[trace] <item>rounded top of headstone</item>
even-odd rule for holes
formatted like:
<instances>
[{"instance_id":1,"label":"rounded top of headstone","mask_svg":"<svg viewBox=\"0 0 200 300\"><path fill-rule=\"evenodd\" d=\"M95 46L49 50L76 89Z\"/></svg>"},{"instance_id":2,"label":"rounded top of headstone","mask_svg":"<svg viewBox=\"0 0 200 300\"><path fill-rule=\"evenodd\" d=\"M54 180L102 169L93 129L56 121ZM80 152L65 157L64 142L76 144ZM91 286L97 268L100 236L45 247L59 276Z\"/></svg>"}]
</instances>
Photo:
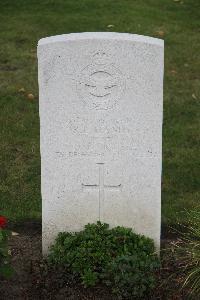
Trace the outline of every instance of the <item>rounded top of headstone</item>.
<instances>
[{"instance_id":1,"label":"rounded top of headstone","mask_svg":"<svg viewBox=\"0 0 200 300\"><path fill-rule=\"evenodd\" d=\"M114 40L133 41L137 42L146 43L159 46L164 47L164 41L161 39L135 34L126 33L108 32L84 32L82 33L75 33L65 34L54 36L52 36L40 39L38 43L38 46L54 43L59 42L73 41L80 40L89 40L93 39Z\"/></svg>"}]
</instances>

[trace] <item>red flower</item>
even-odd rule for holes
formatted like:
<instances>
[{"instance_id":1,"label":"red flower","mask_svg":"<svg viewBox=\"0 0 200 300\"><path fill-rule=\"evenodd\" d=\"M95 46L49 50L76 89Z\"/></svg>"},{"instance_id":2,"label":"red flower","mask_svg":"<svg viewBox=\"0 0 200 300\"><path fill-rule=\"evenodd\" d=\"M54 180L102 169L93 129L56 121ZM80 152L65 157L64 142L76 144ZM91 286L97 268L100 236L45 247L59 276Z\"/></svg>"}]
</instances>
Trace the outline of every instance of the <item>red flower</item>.
<instances>
[{"instance_id":1,"label":"red flower","mask_svg":"<svg viewBox=\"0 0 200 300\"><path fill-rule=\"evenodd\" d=\"M5 227L7 223L7 219L3 216L0 216L0 228L4 228Z\"/></svg>"}]
</instances>

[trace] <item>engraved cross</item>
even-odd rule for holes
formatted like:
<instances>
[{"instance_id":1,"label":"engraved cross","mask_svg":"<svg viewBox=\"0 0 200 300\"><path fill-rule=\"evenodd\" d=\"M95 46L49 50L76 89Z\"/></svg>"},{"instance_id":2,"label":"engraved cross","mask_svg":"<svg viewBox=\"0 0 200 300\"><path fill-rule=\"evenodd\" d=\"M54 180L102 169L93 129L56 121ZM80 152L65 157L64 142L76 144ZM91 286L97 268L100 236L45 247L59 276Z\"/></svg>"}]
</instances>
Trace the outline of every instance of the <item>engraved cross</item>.
<instances>
[{"instance_id":1,"label":"engraved cross","mask_svg":"<svg viewBox=\"0 0 200 300\"><path fill-rule=\"evenodd\" d=\"M120 191L122 186L121 184L117 185L108 185L104 184L104 163L97 163L97 164L99 167L99 182L100 183L91 185L89 184L82 184L82 188L85 189L98 189L99 193L99 220L101 220L103 219L103 215L104 197L104 190L107 189L113 190Z\"/></svg>"}]
</instances>

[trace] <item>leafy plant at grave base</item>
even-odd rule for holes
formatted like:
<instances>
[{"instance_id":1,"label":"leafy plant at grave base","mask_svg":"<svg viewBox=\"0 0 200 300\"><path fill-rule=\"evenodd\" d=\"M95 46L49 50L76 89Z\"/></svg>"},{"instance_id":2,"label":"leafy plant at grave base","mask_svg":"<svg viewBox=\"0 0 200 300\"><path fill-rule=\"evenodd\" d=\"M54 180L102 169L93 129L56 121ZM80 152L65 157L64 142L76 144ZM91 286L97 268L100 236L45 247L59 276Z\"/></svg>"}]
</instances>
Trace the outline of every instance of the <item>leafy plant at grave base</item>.
<instances>
[{"instance_id":1,"label":"leafy plant at grave base","mask_svg":"<svg viewBox=\"0 0 200 300\"><path fill-rule=\"evenodd\" d=\"M173 246L173 255L175 260L179 262L180 270L184 277L183 287L188 288L189 293L189 297L196 299L200 294L200 206L195 210L187 212L187 226L182 226L185 232L181 232L181 237Z\"/></svg>"},{"instance_id":2,"label":"leafy plant at grave base","mask_svg":"<svg viewBox=\"0 0 200 300\"><path fill-rule=\"evenodd\" d=\"M12 268L11 268L9 263L10 259L8 251L8 243L9 231L5 229L6 223L7 225L7 220L4 216L0 216L0 276L7 278L11 276L12 272Z\"/></svg>"},{"instance_id":3,"label":"leafy plant at grave base","mask_svg":"<svg viewBox=\"0 0 200 300\"><path fill-rule=\"evenodd\" d=\"M97 224L90 224L86 225L84 230L76 233L59 233L54 245L51 247L48 259L49 263L58 266L63 266L65 270L79 275L85 287L93 286L100 282L112 287L113 292L124 297L138 298L148 294L155 286L155 271L159 268L160 264L159 259L155 252L154 244L152 240L144 236L134 233L132 229L121 227L110 229L108 224L103 224L97 221Z\"/></svg>"}]
</instances>

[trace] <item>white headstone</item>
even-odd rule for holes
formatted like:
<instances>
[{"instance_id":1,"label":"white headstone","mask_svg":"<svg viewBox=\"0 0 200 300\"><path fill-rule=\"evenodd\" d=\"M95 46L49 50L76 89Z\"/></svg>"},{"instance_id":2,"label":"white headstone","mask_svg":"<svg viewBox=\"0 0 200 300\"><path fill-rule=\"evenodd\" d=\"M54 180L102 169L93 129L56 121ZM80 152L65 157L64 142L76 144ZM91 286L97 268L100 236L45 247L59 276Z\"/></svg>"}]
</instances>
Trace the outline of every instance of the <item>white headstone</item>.
<instances>
[{"instance_id":1,"label":"white headstone","mask_svg":"<svg viewBox=\"0 0 200 300\"><path fill-rule=\"evenodd\" d=\"M137 232L153 238L158 249L160 241L161 204L162 122L163 88L163 56L164 48L163 41L155 38L123 33L94 33L75 33L41 39L38 46L41 144L43 220L43 251L45 254L59 231L80 231L84 225L98 220L109 223L111 227L119 225L133 228Z\"/></svg>"}]
</instances>

